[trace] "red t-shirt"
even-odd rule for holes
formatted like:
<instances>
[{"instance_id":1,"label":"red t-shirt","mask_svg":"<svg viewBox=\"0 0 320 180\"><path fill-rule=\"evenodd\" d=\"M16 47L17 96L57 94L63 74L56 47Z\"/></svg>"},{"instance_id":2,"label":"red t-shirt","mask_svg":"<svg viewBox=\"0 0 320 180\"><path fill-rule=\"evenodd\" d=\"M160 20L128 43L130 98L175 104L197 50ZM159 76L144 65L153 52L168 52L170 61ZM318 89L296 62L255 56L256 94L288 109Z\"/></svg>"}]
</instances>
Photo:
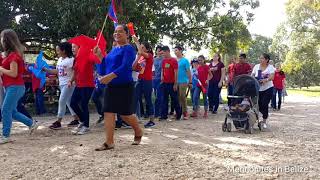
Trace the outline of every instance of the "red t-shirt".
<instances>
[{"instance_id":1,"label":"red t-shirt","mask_svg":"<svg viewBox=\"0 0 320 180\"><path fill-rule=\"evenodd\" d=\"M234 70L234 77L245 74L250 74L250 73L252 69L251 70L251 65L247 63L237 63L236 65L235 63Z\"/></svg>"},{"instance_id":2,"label":"red t-shirt","mask_svg":"<svg viewBox=\"0 0 320 180\"><path fill-rule=\"evenodd\" d=\"M221 78L221 69L225 67L223 63L221 62L220 62L214 66L213 66L211 62L209 66L210 69L213 68L217 70L212 70L213 77L212 78L210 81L211 82L219 82Z\"/></svg>"},{"instance_id":3,"label":"red t-shirt","mask_svg":"<svg viewBox=\"0 0 320 180\"><path fill-rule=\"evenodd\" d=\"M231 64L229 64L228 69L228 79L229 83L232 83L233 82L234 74L234 68L235 64L233 63Z\"/></svg>"},{"instance_id":4,"label":"red t-shirt","mask_svg":"<svg viewBox=\"0 0 320 180\"><path fill-rule=\"evenodd\" d=\"M276 71L274 77L273 83L275 88L279 89L283 89L284 88L284 84L283 84L286 77L284 73L282 72L281 74L280 71Z\"/></svg>"},{"instance_id":5,"label":"red t-shirt","mask_svg":"<svg viewBox=\"0 0 320 180\"><path fill-rule=\"evenodd\" d=\"M176 59L174 58L165 58L164 60L163 58L162 64L163 80L164 83L175 83L175 71L177 71L178 67L178 63Z\"/></svg>"},{"instance_id":6,"label":"red t-shirt","mask_svg":"<svg viewBox=\"0 0 320 180\"><path fill-rule=\"evenodd\" d=\"M149 57L147 58L142 57L141 62L142 60L145 64L145 68L143 73L138 75L140 76L137 78L144 80L152 80L152 74L153 76L152 72L153 60L153 56L150 52L149 55Z\"/></svg>"},{"instance_id":7,"label":"red t-shirt","mask_svg":"<svg viewBox=\"0 0 320 180\"><path fill-rule=\"evenodd\" d=\"M5 69L9 70L11 62L16 62L18 66L18 72L17 77L14 78L7 75L3 74L2 78L3 80L3 86L5 87L17 85L24 85L23 75L24 69L24 61L21 56L17 53L15 52L11 52L7 57L3 59L2 63L2 67Z\"/></svg>"},{"instance_id":8,"label":"red t-shirt","mask_svg":"<svg viewBox=\"0 0 320 180\"><path fill-rule=\"evenodd\" d=\"M209 71L210 70L208 65L202 65L200 66L199 66L197 70L198 72L198 78L203 86L206 87L207 85L206 81L208 77ZM200 87L199 83L197 86Z\"/></svg>"},{"instance_id":9,"label":"red t-shirt","mask_svg":"<svg viewBox=\"0 0 320 180\"><path fill-rule=\"evenodd\" d=\"M75 62L74 69L76 74L75 79L77 88L78 87L95 87L94 70L94 65L100 63L100 62L98 59L90 57L91 56L78 56L75 58Z\"/></svg>"},{"instance_id":10,"label":"red t-shirt","mask_svg":"<svg viewBox=\"0 0 320 180\"><path fill-rule=\"evenodd\" d=\"M32 79L31 77L32 81L32 88L33 92L37 92L35 91L40 88L40 84L41 80L37 78L36 77L33 73L32 75Z\"/></svg>"}]
</instances>

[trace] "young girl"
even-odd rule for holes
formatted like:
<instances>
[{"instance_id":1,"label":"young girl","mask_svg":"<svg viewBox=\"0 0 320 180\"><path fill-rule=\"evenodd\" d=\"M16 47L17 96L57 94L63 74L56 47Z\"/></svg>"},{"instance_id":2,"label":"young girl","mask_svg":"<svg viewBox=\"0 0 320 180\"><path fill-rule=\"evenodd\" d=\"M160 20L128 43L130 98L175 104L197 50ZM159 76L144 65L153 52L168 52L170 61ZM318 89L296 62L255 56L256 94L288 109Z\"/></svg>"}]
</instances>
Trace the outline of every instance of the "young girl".
<instances>
[{"instance_id":1,"label":"young girl","mask_svg":"<svg viewBox=\"0 0 320 180\"><path fill-rule=\"evenodd\" d=\"M68 86L68 82L70 81L73 74L73 66L74 60L72 52L72 48L71 44L67 42L63 42L56 47L56 52L59 58L58 61L56 69L48 69L44 68L44 72L45 71L52 74L57 74L59 79L59 84L61 93L59 98L58 115L57 114L58 120L52 124L49 128L55 130L59 129L63 126L61 126L61 122L63 118L65 115L66 110L66 106L67 106L71 114L74 118L76 120L78 119L77 116L71 107L70 104L71 99L75 86ZM68 126L72 126L72 124L68 124Z\"/></svg>"},{"instance_id":2,"label":"young girl","mask_svg":"<svg viewBox=\"0 0 320 180\"><path fill-rule=\"evenodd\" d=\"M199 106L200 93L201 91L203 95L204 107L204 113L203 117L206 118L208 117L207 110L208 112L208 102L207 95L208 83L209 81L212 77L212 75L209 69L209 66L205 64L205 58L202 54L198 57L199 65L197 68L197 75L196 77L198 82L196 84L193 96L194 108L193 106L194 112L192 113L192 117L196 117L198 116Z\"/></svg>"},{"instance_id":3,"label":"young girl","mask_svg":"<svg viewBox=\"0 0 320 180\"><path fill-rule=\"evenodd\" d=\"M5 53L5 57L2 62L2 66L0 66L0 73L2 76L3 85L6 91L2 107L3 133L3 135L0 140L0 144L4 144L10 142L10 133L12 125L12 120L14 119L24 124L29 127L31 134L38 127L37 122L32 120L24 115L17 111L17 104L19 99L24 95L25 89L23 78L22 76L24 71L23 48L23 47L19 40L17 35L14 31L10 29L6 29L1 32L1 45L3 48Z\"/></svg>"}]
</instances>

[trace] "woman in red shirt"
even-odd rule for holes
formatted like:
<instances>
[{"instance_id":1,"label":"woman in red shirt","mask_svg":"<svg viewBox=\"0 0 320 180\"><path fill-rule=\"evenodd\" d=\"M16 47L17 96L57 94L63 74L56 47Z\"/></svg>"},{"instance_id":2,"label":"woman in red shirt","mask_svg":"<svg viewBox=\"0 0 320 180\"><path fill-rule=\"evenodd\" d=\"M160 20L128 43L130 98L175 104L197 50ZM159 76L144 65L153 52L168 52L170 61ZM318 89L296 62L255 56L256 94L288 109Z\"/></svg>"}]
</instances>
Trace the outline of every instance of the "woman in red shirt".
<instances>
[{"instance_id":1,"label":"woman in red shirt","mask_svg":"<svg viewBox=\"0 0 320 180\"><path fill-rule=\"evenodd\" d=\"M24 81L22 76L24 71L23 48L22 44L21 44L17 35L14 31L10 29L6 29L1 32L1 44L5 52L5 57L2 62L2 66L0 66L0 74L2 74L2 79L4 88L6 92L3 103L2 108L3 131L3 135L0 140L0 144L4 144L10 142L10 133L12 125L12 120L14 119L24 124L29 127L31 133L38 127L37 122L32 120L21 113L18 112L17 109L18 100L24 95L25 90Z\"/></svg>"},{"instance_id":2,"label":"woman in red shirt","mask_svg":"<svg viewBox=\"0 0 320 180\"><path fill-rule=\"evenodd\" d=\"M280 110L282 101L282 92L284 88L285 84L285 77L286 79L285 73L281 70L281 66L278 62L275 66L276 66L276 69L273 82L274 86L274 88L272 100L272 106L274 110ZM277 108L276 101L276 97L278 93L278 106Z\"/></svg>"},{"instance_id":3,"label":"woman in red shirt","mask_svg":"<svg viewBox=\"0 0 320 180\"><path fill-rule=\"evenodd\" d=\"M90 48L83 46L79 46L75 44L72 44L72 50L74 54L75 58L74 62L74 73L71 79L68 84L68 87L72 87L72 86L75 81L76 86L71 98L71 104L70 102L71 107L80 119L80 124L77 119L68 124L70 126L74 125L78 125L74 130L73 128L72 133L76 135L83 135L89 133L89 110L88 105L93 91L95 87L94 70L94 65L101 63L100 59L95 58L90 56Z\"/></svg>"},{"instance_id":4,"label":"woman in red shirt","mask_svg":"<svg viewBox=\"0 0 320 180\"><path fill-rule=\"evenodd\" d=\"M195 78L197 78L198 82L194 90L193 96L194 108L193 106L194 111L191 116L192 117L196 117L198 116L199 106L200 93L201 91L203 95L204 109L204 113L203 117L206 118L208 117L207 110L208 112L208 104L207 93L209 81L212 77L212 75L210 71L209 66L205 64L205 57L202 55L201 54L198 58L199 64L200 64L197 69L197 74Z\"/></svg>"},{"instance_id":5,"label":"woman in red shirt","mask_svg":"<svg viewBox=\"0 0 320 180\"><path fill-rule=\"evenodd\" d=\"M152 72L153 62L153 53L152 48L149 43L145 42L144 42L140 44L138 38L134 35L133 38L138 49L138 58L134 61L133 65L133 69L139 71L138 82L136 87L137 97L136 101L137 100L142 103L142 97L144 96L146 104L147 109L146 110L147 117L150 119L145 125L146 128L151 127L155 125L154 120L154 107L152 101L152 82L153 76Z\"/></svg>"}]
</instances>

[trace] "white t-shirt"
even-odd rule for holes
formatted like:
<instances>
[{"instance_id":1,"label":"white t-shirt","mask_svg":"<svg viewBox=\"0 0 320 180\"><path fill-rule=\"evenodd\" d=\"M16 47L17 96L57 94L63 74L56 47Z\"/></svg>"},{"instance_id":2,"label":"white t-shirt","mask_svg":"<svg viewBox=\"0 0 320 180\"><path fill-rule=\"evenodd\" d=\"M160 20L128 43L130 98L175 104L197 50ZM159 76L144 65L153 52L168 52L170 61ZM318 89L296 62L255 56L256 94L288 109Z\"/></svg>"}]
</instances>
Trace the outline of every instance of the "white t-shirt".
<instances>
[{"instance_id":1,"label":"white t-shirt","mask_svg":"<svg viewBox=\"0 0 320 180\"><path fill-rule=\"evenodd\" d=\"M266 69L262 72L261 73L261 78L264 79L269 78L270 75L275 73L275 69L272 65L268 65ZM259 91L264 91L274 86L273 83L273 81L269 81L263 84L260 84L260 88ZM260 64L258 64L254 66L253 70L251 75L255 77L258 77L258 72L260 69Z\"/></svg>"},{"instance_id":2,"label":"white t-shirt","mask_svg":"<svg viewBox=\"0 0 320 180\"><path fill-rule=\"evenodd\" d=\"M58 60L57 66L56 68L58 71L59 84L60 86L68 84L69 80L70 81L72 76L74 72L73 68L74 58L71 58L67 57L63 59L61 56Z\"/></svg>"}]
</instances>

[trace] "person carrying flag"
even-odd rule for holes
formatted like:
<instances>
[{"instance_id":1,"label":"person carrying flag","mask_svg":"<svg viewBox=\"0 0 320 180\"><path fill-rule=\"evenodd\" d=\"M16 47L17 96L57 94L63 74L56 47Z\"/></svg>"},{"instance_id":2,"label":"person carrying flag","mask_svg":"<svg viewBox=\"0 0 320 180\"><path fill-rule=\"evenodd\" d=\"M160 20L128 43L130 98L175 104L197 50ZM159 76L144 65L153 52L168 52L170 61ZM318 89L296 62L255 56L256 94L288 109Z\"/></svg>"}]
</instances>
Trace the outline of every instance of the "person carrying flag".
<instances>
[{"instance_id":1,"label":"person carrying flag","mask_svg":"<svg viewBox=\"0 0 320 180\"><path fill-rule=\"evenodd\" d=\"M78 125L78 126L70 132L75 135L83 135L89 132L89 113L88 104L95 86L94 79L94 65L101 63L101 60L93 56L92 50L97 43L97 41L88 37L82 35L71 39L69 41L72 45L72 50L75 57L74 69L74 73L71 79L68 83L68 86L71 87L75 84L75 89L72 95L71 102L71 107L79 118L80 122L77 120L72 121L70 124L75 126Z\"/></svg>"},{"instance_id":2,"label":"person carrying flag","mask_svg":"<svg viewBox=\"0 0 320 180\"><path fill-rule=\"evenodd\" d=\"M140 144L142 138L143 132L139 126L137 117L135 115L135 111L136 113L134 102L135 84L133 80L132 73L132 66L134 61L136 57L136 52L134 48L128 43L129 31L126 25L118 25L115 30L113 36L117 44L117 46L113 48L106 58L106 75L100 78L100 82L107 85L105 89L104 96L104 115L105 125L106 141L102 145L94 150L99 151L109 150L114 148L114 138L115 120L116 114L120 114L121 118L130 125L133 129L135 134L134 139L132 145L136 145ZM99 47L94 48L94 54L100 59L104 58Z\"/></svg>"}]
</instances>

